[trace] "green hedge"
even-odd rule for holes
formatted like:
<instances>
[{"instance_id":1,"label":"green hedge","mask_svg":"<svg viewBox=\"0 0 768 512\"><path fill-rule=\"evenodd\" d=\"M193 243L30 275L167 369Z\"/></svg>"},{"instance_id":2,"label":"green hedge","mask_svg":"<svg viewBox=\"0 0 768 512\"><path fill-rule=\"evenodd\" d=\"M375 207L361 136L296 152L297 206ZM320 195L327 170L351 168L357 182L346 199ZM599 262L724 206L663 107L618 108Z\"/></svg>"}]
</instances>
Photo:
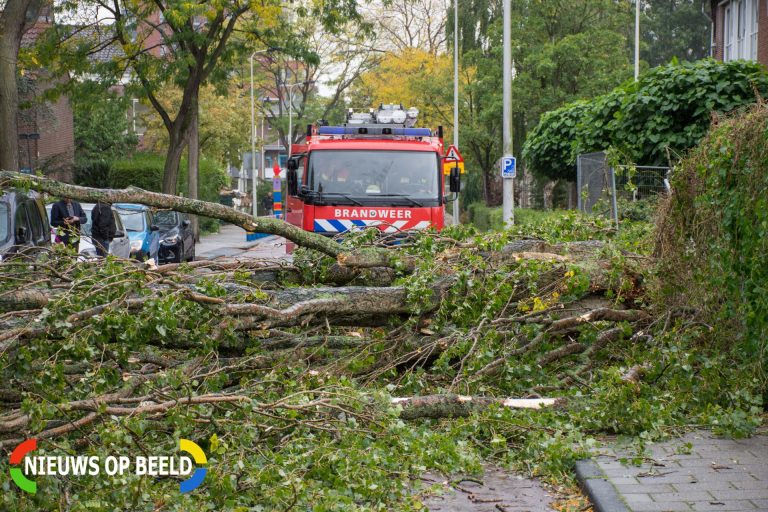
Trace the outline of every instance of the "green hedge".
<instances>
[{"instance_id":1,"label":"green hedge","mask_svg":"<svg viewBox=\"0 0 768 512\"><path fill-rule=\"evenodd\" d=\"M501 230L503 226L502 207L489 207L482 203L470 203L466 209L469 214L469 220L478 230L482 231Z\"/></svg>"},{"instance_id":2,"label":"green hedge","mask_svg":"<svg viewBox=\"0 0 768 512\"><path fill-rule=\"evenodd\" d=\"M75 171L75 180L77 184L102 188L123 188L134 186L151 191L159 192L161 190L165 159L162 155L146 152L137 152L129 158L121 158L111 162L95 161L79 163ZM199 166L199 198L206 201L218 203L220 189L228 184L228 177L222 166L209 159L201 158ZM187 196L187 160L182 158L179 174L177 192ZM200 225L202 232L214 232L218 230L218 220L200 217Z\"/></svg>"},{"instance_id":3,"label":"green hedge","mask_svg":"<svg viewBox=\"0 0 768 512\"><path fill-rule=\"evenodd\" d=\"M158 192L162 189L162 183L164 164L164 157L151 153L135 153L132 157L115 160L112 164L109 176L109 180L110 188L124 188L130 186L135 186L147 190Z\"/></svg>"}]
</instances>

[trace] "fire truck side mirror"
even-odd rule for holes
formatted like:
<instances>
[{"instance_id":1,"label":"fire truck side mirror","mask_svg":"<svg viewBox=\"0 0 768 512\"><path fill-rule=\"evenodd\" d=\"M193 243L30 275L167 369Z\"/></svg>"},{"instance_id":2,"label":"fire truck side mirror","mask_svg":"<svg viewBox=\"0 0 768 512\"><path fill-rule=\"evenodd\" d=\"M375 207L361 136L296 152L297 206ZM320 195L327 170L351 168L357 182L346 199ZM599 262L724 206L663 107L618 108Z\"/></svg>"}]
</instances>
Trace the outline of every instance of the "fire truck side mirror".
<instances>
[{"instance_id":1,"label":"fire truck side mirror","mask_svg":"<svg viewBox=\"0 0 768 512\"><path fill-rule=\"evenodd\" d=\"M289 168L287 172L287 182L288 194L291 196L298 196L298 179L297 172L296 168L290 168L289 164ZM291 159L288 162L290 165Z\"/></svg>"},{"instance_id":2,"label":"fire truck side mirror","mask_svg":"<svg viewBox=\"0 0 768 512\"><path fill-rule=\"evenodd\" d=\"M451 193L459 193L461 188L461 180L460 171L459 167L454 167L450 169L449 182L449 189Z\"/></svg>"}]
</instances>

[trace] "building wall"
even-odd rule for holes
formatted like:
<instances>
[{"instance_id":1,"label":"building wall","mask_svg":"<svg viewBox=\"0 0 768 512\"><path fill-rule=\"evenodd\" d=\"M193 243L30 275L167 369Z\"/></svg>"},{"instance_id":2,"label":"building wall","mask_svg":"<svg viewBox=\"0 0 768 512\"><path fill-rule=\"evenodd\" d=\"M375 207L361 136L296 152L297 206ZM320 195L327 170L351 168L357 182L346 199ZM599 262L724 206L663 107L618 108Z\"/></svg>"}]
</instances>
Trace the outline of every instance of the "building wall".
<instances>
[{"instance_id":1,"label":"building wall","mask_svg":"<svg viewBox=\"0 0 768 512\"><path fill-rule=\"evenodd\" d=\"M723 27L724 21L724 6L718 6L719 0L712 0L711 5L712 9L711 10L713 18L713 40L714 46L713 57L717 60L723 60L724 41L723 37L724 31Z\"/></svg>"},{"instance_id":2,"label":"building wall","mask_svg":"<svg viewBox=\"0 0 768 512\"><path fill-rule=\"evenodd\" d=\"M759 9L758 18L758 40L757 61L765 65L768 65L768 0L760 0L758 8Z\"/></svg>"},{"instance_id":3,"label":"building wall","mask_svg":"<svg viewBox=\"0 0 768 512\"><path fill-rule=\"evenodd\" d=\"M63 94L54 102L41 103L37 100L44 92L55 85L44 70L27 73L28 87L24 90L20 90L20 102L22 106L18 114L18 134L27 133L36 133L40 136L38 140L19 140L19 168L28 168L30 161L34 170L41 170L56 179L72 182L74 162L74 127L72 107L67 97ZM36 23L24 35L22 45L26 47L31 46L44 31L53 25L53 13L50 7L43 7Z\"/></svg>"}]
</instances>

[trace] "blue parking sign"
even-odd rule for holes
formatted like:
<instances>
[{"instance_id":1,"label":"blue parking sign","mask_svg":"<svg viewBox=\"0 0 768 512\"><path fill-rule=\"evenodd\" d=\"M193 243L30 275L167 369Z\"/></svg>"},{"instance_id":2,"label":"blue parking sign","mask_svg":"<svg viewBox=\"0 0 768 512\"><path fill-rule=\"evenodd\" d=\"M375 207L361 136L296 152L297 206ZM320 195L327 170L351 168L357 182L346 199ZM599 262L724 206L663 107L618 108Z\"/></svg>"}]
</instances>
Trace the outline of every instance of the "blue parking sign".
<instances>
[{"instance_id":1,"label":"blue parking sign","mask_svg":"<svg viewBox=\"0 0 768 512\"><path fill-rule=\"evenodd\" d=\"M511 179L516 177L516 157L509 155L505 155L501 160L501 177L507 179Z\"/></svg>"}]
</instances>

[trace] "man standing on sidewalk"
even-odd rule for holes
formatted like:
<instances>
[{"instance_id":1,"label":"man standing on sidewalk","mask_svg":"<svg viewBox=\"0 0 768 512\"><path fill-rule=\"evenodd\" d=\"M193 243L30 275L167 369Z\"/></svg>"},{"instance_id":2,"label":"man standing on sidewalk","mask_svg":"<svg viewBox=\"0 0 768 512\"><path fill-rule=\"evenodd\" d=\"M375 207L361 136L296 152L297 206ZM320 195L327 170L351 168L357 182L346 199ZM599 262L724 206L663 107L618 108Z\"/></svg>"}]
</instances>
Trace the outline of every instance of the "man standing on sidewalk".
<instances>
[{"instance_id":1,"label":"man standing on sidewalk","mask_svg":"<svg viewBox=\"0 0 768 512\"><path fill-rule=\"evenodd\" d=\"M76 252L79 252L80 225L87 223L87 217L80 204L70 198L65 198L53 204L51 212L51 227L60 228L60 235L63 243L68 247L74 248Z\"/></svg>"},{"instance_id":2,"label":"man standing on sidewalk","mask_svg":"<svg viewBox=\"0 0 768 512\"><path fill-rule=\"evenodd\" d=\"M105 257L109 252L109 247L116 234L116 225L113 212L110 204L99 201L94 207L91 214L92 227L91 228L91 236L94 247L98 256Z\"/></svg>"}]
</instances>

